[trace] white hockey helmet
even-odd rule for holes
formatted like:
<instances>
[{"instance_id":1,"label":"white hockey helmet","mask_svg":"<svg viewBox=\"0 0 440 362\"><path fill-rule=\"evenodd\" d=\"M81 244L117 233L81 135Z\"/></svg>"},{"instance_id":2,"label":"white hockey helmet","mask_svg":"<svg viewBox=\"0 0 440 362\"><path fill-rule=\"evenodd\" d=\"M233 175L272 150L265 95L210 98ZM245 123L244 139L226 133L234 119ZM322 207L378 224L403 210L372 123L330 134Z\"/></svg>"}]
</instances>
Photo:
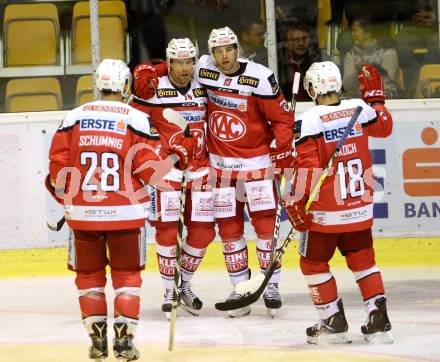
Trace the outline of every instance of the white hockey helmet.
<instances>
[{"instance_id":1,"label":"white hockey helmet","mask_svg":"<svg viewBox=\"0 0 440 362\"><path fill-rule=\"evenodd\" d=\"M238 48L238 39L236 34L228 27L224 27L224 28L213 29L210 34L208 40L208 46L210 54L212 55L212 51L214 47L229 45L236 44Z\"/></svg>"},{"instance_id":2,"label":"white hockey helmet","mask_svg":"<svg viewBox=\"0 0 440 362\"><path fill-rule=\"evenodd\" d=\"M335 92L340 93L342 85L342 80L340 71L336 64L330 61L325 61L323 62L316 62L311 65L307 71L304 78L303 83L304 88L312 99L315 101L316 97L320 95L326 94L330 92ZM311 84L314 91L314 96L310 95L309 88Z\"/></svg>"},{"instance_id":3,"label":"white hockey helmet","mask_svg":"<svg viewBox=\"0 0 440 362\"><path fill-rule=\"evenodd\" d=\"M192 42L189 38L173 38L169 43L166 49L166 57L168 64L171 59L185 59L194 58L195 61L197 61L197 50Z\"/></svg>"},{"instance_id":4,"label":"white hockey helmet","mask_svg":"<svg viewBox=\"0 0 440 362\"><path fill-rule=\"evenodd\" d=\"M96 82L98 90L102 91L121 92L125 97L124 89L126 84L130 85L132 79L130 70L125 62L121 60L117 59L103 59L97 68L96 73Z\"/></svg>"}]
</instances>

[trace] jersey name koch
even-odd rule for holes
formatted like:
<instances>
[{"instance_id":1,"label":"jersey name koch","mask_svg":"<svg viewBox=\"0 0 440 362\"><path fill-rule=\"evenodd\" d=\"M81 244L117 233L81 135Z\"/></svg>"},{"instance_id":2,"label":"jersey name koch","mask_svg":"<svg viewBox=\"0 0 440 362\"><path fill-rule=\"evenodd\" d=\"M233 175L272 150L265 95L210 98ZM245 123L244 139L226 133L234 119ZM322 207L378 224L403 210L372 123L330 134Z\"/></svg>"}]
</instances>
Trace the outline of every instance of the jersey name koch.
<instances>
[{"instance_id":1,"label":"jersey name koch","mask_svg":"<svg viewBox=\"0 0 440 362\"><path fill-rule=\"evenodd\" d=\"M326 143L337 141L340 139L340 138L344 133L346 129L346 126L339 127L335 128L329 127L328 126L324 124L323 126L324 130L323 132L324 134L324 138ZM348 138L357 137L362 136L363 132L362 130L362 126L358 123L356 123L349 133L347 137Z\"/></svg>"},{"instance_id":2,"label":"jersey name koch","mask_svg":"<svg viewBox=\"0 0 440 362\"><path fill-rule=\"evenodd\" d=\"M126 133L127 127L126 123L122 120L115 121L115 120L94 119L90 118L91 119L84 119L80 120L80 130L83 131L91 130L96 131L100 131L111 132L125 135Z\"/></svg>"}]
</instances>

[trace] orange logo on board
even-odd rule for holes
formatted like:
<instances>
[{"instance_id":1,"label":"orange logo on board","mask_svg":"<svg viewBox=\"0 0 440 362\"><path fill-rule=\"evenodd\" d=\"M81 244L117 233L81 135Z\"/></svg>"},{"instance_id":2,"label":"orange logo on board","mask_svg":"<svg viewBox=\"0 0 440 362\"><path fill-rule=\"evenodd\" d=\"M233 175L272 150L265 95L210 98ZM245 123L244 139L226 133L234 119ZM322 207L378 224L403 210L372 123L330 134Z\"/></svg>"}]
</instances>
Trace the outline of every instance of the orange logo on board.
<instances>
[{"instance_id":1,"label":"orange logo on board","mask_svg":"<svg viewBox=\"0 0 440 362\"><path fill-rule=\"evenodd\" d=\"M407 195L419 197L422 196L440 196L440 147L426 147L424 148L413 148L405 150L402 156L404 186L404 190ZM423 143L428 146L432 146L437 142L439 137L438 132L435 128L427 127L421 133L421 138Z\"/></svg>"}]
</instances>

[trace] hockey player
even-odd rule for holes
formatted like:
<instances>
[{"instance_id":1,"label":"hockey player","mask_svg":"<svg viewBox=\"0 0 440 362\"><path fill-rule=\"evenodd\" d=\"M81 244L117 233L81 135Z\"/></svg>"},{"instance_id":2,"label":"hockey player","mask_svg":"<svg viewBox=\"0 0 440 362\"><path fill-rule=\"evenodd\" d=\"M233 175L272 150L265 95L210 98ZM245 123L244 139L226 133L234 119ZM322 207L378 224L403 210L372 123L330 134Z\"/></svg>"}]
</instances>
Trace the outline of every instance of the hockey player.
<instances>
[{"instance_id":1,"label":"hockey player","mask_svg":"<svg viewBox=\"0 0 440 362\"><path fill-rule=\"evenodd\" d=\"M276 160L276 166L279 170L290 166L293 119L273 73L267 68L251 61L239 58L239 48L236 34L229 27L212 30L208 40L210 55L203 55L196 64L194 78L207 89L208 101L207 115L208 129L207 141L210 163L216 178L213 193L215 219L223 245L223 254L232 285L234 285L249 278L247 243L244 238L244 206L247 204L253 226L257 235L257 253L261 270L265 271L269 264L271 244L277 203L273 181L268 175L272 167L271 158ZM281 298L278 288L280 265L272 278L264 294L264 300L267 308L272 311L281 307ZM147 93L148 85L154 80L154 72L139 72L136 76L135 87L137 93ZM250 307L227 312L232 317L250 314ZM233 290L229 298L242 298ZM277 144L275 150L269 147L274 138Z\"/></svg>"},{"instance_id":2,"label":"hockey player","mask_svg":"<svg viewBox=\"0 0 440 362\"><path fill-rule=\"evenodd\" d=\"M46 179L46 186L58 202L64 205L66 219L74 234L74 239L69 248L68 268L76 272L76 283L79 293L79 302L84 326L92 341L88 357L100 361L108 356L107 339L107 306L105 293L106 277L105 267L109 262L115 295L114 304L114 324L115 338L113 342L113 350L117 359L129 361L138 359L140 354L132 342L139 318L140 304L141 271L145 263L145 241L141 232L147 216L148 197L143 184L152 182L159 183L161 179L172 167L171 159L162 160L155 154L154 149L158 136L150 125L149 116L121 102L130 87L131 79L130 70L122 60L104 59L97 68L97 86L102 95L102 100L85 104L68 113L54 136L49 154L50 172ZM185 165L191 154L191 142L181 136L171 151L179 157L179 163ZM110 251L107 257L106 247Z\"/></svg>"},{"instance_id":3,"label":"hockey player","mask_svg":"<svg viewBox=\"0 0 440 362\"><path fill-rule=\"evenodd\" d=\"M273 179L267 175L272 166L271 156L277 160L277 168L290 167L291 153L293 117L281 92L273 72L267 68L251 61L239 58L239 46L236 34L228 27L211 30L208 42L210 54L202 56L196 66L195 77L208 91L208 148L211 166L216 176L216 183L214 191L214 212L223 246L224 259L233 286L249 278L247 245L244 236L244 207L247 206L251 222L257 235L257 255L262 273L266 270L270 261L270 251L273 234L277 200ZM278 288L280 265L272 277L263 296L266 307L272 312L281 307L281 298ZM250 306L227 313L232 317L250 314ZM234 289L228 298L242 298ZM271 149L270 144L275 139L277 149Z\"/></svg>"},{"instance_id":4,"label":"hockey player","mask_svg":"<svg viewBox=\"0 0 440 362\"><path fill-rule=\"evenodd\" d=\"M174 141L175 137L182 134L181 130L164 119L161 112L165 108L172 108L180 113L187 122L192 136L196 143L194 159L189 165L186 175L188 181L185 206L185 224L187 228L187 236L183 246L181 258L181 282L179 289L182 307L196 315L204 303L192 291L190 281L200 264L208 246L215 236L211 188L206 184L209 171L209 161L207 157L205 131L206 91L192 77L197 54L194 44L187 38L171 39L166 50L167 61L166 65L168 74L154 79L154 86L148 95L143 94L147 99L134 98L133 106L150 115L161 137L161 151L167 153ZM150 221L156 228L157 254L159 269L165 288L164 302L161 310L170 316L173 294L173 282L176 262L175 253L176 249L182 177L184 172L174 169L164 178L172 183L173 190L163 191L152 189L152 211ZM140 64L134 73L139 74L139 69L152 69L148 64Z\"/></svg>"},{"instance_id":5,"label":"hockey player","mask_svg":"<svg viewBox=\"0 0 440 362\"><path fill-rule=\"evenodd\" d=\"M391 134L393 123L392 116L384 105L385 99L381 77L373 65L365 64L358 75L362 99L340 100L341 75L337 66L331 62L313 63L304 77L304 87L317 105L302 114L295 124L295 134L299 135L296 141L297 156L294 162L299 171L296 178L294 198L285 204L291 222L297 230L303 232L300 247L300 266L308 284L311 298L319 314L320 322L306 330L307 340L310 344L327 343L351 343L346 334L348 328L342 301L338 295L336 283L328 264L337 247L346 259L347 265L353 273L361 292L368 317L361 330L368 342L379 337L385 342L392 342L391 327L387 314L385 293L380 271L376 265L371 228L373 221L373 193L374 183L368 136L384 138ZM357 106L362 106L362 112L333 163L334 167L330 170L307 214L305 207L310 191L330 157L340 136Z\"/></svg>"}]
</instances>

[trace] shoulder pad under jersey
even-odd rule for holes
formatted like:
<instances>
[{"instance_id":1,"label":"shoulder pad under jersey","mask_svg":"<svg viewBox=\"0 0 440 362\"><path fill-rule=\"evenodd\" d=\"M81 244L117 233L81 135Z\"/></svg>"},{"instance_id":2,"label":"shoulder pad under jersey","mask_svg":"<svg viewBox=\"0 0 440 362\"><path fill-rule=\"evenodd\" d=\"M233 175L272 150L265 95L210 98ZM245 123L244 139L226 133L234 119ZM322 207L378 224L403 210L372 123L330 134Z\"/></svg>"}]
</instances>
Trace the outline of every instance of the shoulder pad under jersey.
<instances>
[{"instance_id":1,"label":"shoulder pad under jersey","mask_svg":"<svg viewBox=\"0 0 440 362\"><path fill-rule=\"evenodd\" d=\"M134 108L130 106L130 110L128 122L128 126L132 129L132 131L139 134L144 137L152 139L159 139L159 135L156 129L152 123L149 115Z\"/></svg>"},{"instance_id":2,"label":"shoulder pad under jersey","mask_svg":"<svg viewBox=\"0 0 440 362\"><path fill-rule=\"evenodd\" d=\"M268 68L260 64L250 61L249 60L247 65L246 70L242 76L246 76L251 77L258 79L258 85L253 92L256 96L270 97L277 97L279 93L279 85L277 80L273 72Z\"/></svg>"}]
</instances>

